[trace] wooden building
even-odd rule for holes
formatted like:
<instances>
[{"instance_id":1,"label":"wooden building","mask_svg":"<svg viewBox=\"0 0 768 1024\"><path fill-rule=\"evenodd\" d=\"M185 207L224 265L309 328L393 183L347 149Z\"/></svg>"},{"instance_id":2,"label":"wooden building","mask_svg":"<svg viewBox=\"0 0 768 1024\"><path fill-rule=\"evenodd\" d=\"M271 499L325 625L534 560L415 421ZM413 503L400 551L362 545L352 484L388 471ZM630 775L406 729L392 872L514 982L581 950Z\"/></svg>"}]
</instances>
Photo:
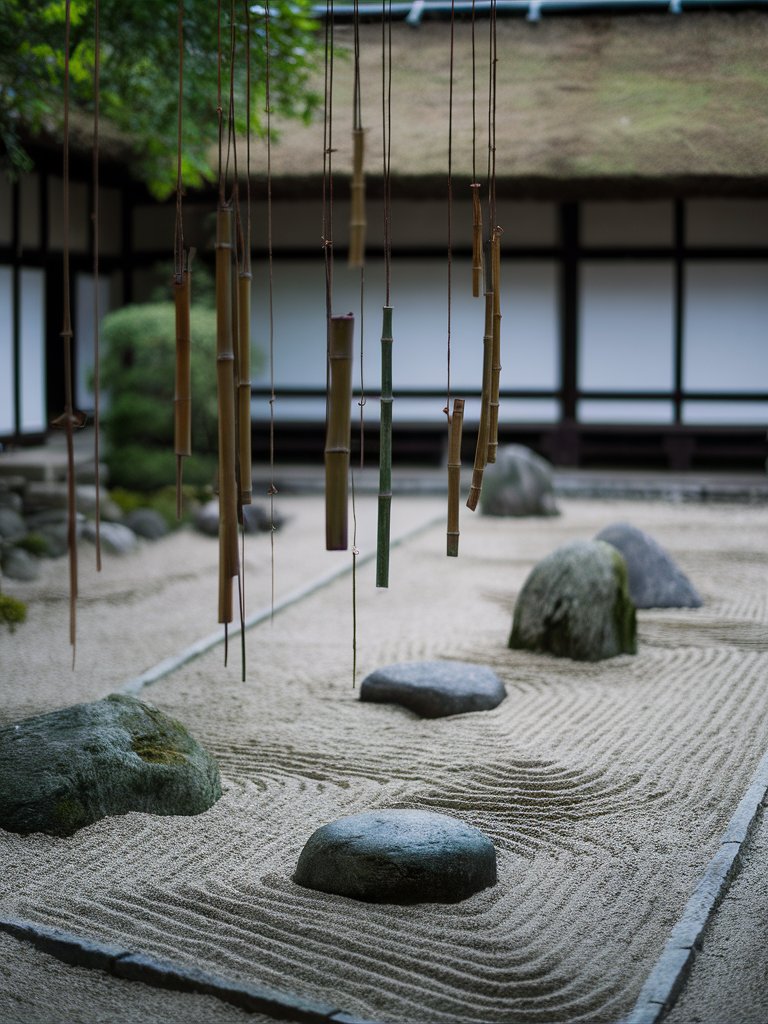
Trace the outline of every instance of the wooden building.
<instances>
[{"instance_id":1,"label":"wooden building","mask_svg":"<svg viewBox=\"0 0 768 1024\"><path fill-rule=\"evenodd\" d=\"M699 11L618 14L590 9L565 17L539 6L540 20L498 15L496 101L496 218L503 230L503 339L500 440L522 440L562 465L762 466L768 420L768 7L738 4ZM448 185L450 22L443 16L392 24L392 280L396 457L439 455L444 442L447 383ZM272 149L273 312L278 443L285 457L321 452L325 378L325 280L323 234L323 125L280 125L281 140ZM0 185L0 439L15 441L41 433L60 410L60 174L50 155L40 151L37 171L14 186ZM466 419L477 421L482 361L482 302L470 293L471 211L469 186L475 176L486 187L488 152L489 21L476 15L474 96L471 19L457 18L454 36L451 238L451 393L467 400ZM154 203L114 162L102 192L102 308L147 298L158 276L150 269L172 249L174 205ZM360 26L362 103L366 134L368 245L363 304L363 377L372 454L375 450L379 379L378 340L383 299L381 23L376 15ZM333 191L334 311L361 311L360 272L346 268L353 64L338 56L334 62ZM78 406L88 408L88 372L93 331L88 186L85 172L73 189L73 266ZM264 146L253 155L254 231L254 344L265 353L269 346ZM203 260L212 261L212 193L187 197L185 235ZM264 443L269 412L269 371L265 360L254 380L255 457ZM339 16L334 25L336 49L352 51L352 25Z\"/></svg>"}]
</instances>

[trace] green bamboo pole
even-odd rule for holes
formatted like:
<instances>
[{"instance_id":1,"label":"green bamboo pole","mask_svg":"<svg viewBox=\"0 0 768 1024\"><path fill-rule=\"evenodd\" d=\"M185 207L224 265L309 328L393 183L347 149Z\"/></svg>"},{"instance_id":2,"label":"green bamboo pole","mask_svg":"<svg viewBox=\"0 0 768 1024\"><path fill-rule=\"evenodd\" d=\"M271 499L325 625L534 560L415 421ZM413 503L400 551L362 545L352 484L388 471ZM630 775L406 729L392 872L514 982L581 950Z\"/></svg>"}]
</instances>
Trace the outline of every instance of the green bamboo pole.
<instances>
[{"instance_id":1,"label":"green bamboo pole","mask_svg":"<svg viewBox=\"0 0 768 1024\"><path fill-rule=\"evenodd\" d=\"M447 556L457 557L459 545L459 519L461 460L461 448L464 408L464 399L456 398L453 405L453 412L450 418L448 468L448 504L447 527Z\"/></svg>"},{"instance_id":2,"label":"green bamboo pole","mask_svg":"<svg viewBox=\"0 0 768 1024\"><path fill-rule=\"evenodd\" d=\"M251 314L251 286L252 276L250 272L241 271L238 280L238 385L237 389L238 407L238 438L240 503L244 505L252 502L251 404L250 332Z\"/></svg>"},{"instance_id":3,"label":"green bamboo pole","mask_svg":"<svg viewBox=\"0 0 768 1024\"><path fill-rule=\"evenodd\" d=\"M489 433L487 457L487 463L495 463L498 445L499 400L501 343L500 334L501 319L500 300L500 248L501 228L495 227L493 234L491 252L491 264L493 299L492 353L490 394L489 399Z\"/></svg>"},{"instance_id":4,"label":"green bamboo pole","mask_svg":"<svg viewBox=\"0 0 768 1024\"><path fill-rule=\"evenodd\" d=\"M392 438L392 408L393 404L392 383L392 320L393 310L391 306L384 306L381 339L381 374L379 480L376 573L376 586L382 588L388 587L390 546Z\"/></svg>"},{"instance_id":5,"label":"green bamboo pole","mask_svg":"<svg viewBox=\"0 0 768 1024\"><path fill-rule=\"evenodd\" d=\"M348 546L348 486L351 440L351 417L354 316L350 314L330 317L328 347L329 369L329 389L325 457L326 550L346 550Z\"/></svg>"},{"instance_id":6,"label":"green bamboo pole","mask_svg":"<svg viewBox=\"0 0 768 1024\"><path fill-rule=\"evenodd\" d=\"M353 169L350 196L351 200L349 242L348 266L352 268L364 266L366 226L365 201L364 156L364 128L355 128L352 133L353 143Z\"/></svg>"},{"instance_id":7,"label":"green bamboo pole","mask_svg":"<svg viewBox=\"0 0 768 1024\"><path fill-rule=\"evenodd\" d=\"M493 337L493 293L490 289L485 291L485 323L483 345L483 373L481 407L472 480L469 495L466 503L468 508L474 511L478 503L482 486L483 475L487 457L489 430L489 407Z\"/></svg>"},{"instance_id":8,"label":"green bamboo pole","mask_svg":"<svg viewBox=\"0 0 768 1024\"><path fill-rule=\"evenodd\" d=\"M232 271L233 255L231 206L221 204L217 211L216 271L217 351L217 368L219 469L219 622L227 623L232 621L232 581L239 573L236 466L235 399L234 356L232 334Z\"/></svg>"},{"instance_id":9,"label":"green bamboo pole","mask_svg":"<svg viewBox=\"0 0 768 1024\"><path fill-rule=\"evenodd\" d=\"M174 280L175 319L176 331L176 352L174 406L174 450L176 457L176 516L180 520L182 513L182 493L183 459L192 455L191 438L191 338L190 319L191 297L191 274L187 266Z\"/></svg>"},{"instance_id":10,"label":"green bamboo pole","mask_svg":"<svg viewBox=\"0 0 768 1024\"><path fill-rule=\"evenodd\" d=\"M473 297L479 297L481 293L482 267L482 210L480 200L480 183L474 183L470 185L472 191L473 231L472 240L472 291Z\"/></svg>"}]
</instances>

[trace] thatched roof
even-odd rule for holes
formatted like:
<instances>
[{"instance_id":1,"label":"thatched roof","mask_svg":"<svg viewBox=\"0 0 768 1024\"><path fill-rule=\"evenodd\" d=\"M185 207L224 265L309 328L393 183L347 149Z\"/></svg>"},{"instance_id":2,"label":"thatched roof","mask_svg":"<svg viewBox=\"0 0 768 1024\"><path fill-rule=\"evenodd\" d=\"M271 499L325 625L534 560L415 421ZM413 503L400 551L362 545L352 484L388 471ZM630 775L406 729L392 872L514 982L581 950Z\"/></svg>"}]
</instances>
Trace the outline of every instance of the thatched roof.
<instances>
[{"instance_id":1,"label":"thatched roof","mask_svg":"<svg viewBox=\"0 0 768 1024\"><path fill-rule=\"evenodd\" d=\"M532 191L555 187L634 182L640 191L665 183L672 190L683 182L703 182L746 191L768 192L768 14L705 12L674 17L661 15L553 17L534 24L518 19L498 19L496 166L500 187L527 184ZM415 29L401 23L393 24L392 170L399 187L412 191L428 190L445 181L447 164L450 25L444 22L428 22ZM453 169L459 179L472 177L472 70L471 23L460 20L455 29L453 139ZM284 188L322 173L323 119L310 126L282 125L280 143L273 147L273 172ZM361 73L369 175L381 174L381 25L361 25ZM352 91L352 25L335 25L335 44L348 55L335 61L333 139L335 172L349 171ZM478 177L484 174L487 157L488 21L476 23Z\"/></svg>"}]
</instances>

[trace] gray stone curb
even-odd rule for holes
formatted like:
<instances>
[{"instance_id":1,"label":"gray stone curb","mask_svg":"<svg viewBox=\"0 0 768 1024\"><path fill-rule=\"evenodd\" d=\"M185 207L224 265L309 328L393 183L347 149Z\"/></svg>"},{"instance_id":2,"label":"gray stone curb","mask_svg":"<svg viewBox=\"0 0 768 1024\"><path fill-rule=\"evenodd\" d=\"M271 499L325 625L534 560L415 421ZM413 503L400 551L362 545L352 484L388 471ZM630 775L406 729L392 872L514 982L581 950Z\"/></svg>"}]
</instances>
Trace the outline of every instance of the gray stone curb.
<instances>
[{"instance_id":1,"label":"gray stone curb","mask_svg":"<svg viewBox=\"0 0 768 1024\"><path fill-rule=\"evenodd\" d=\"M257 1012L278 1020L286 1020L303 1024L374 1024L347 1014L330 1004L321 1003L292 994L231 981L221 976L195 968L157 959L121 948L16 918L0 918L0 930L22 941L28 942L41 951L71 965L102 971L120 979L140 982L155 988L209 995L249 1012Z\"/></svg>"},{"instance_id":2,"label":"gray stone curb","mask_svg":"<svg viewBox=\"0 0 768 1024\"><path fill-rule=\"evenodd\" d=\"M223 642L224 631L220 629L195 642L176 654L164 659L141 674L125 682L117 692L136 696L146 687L160 680ZM261 608L247 617L243 625L245 630L252 628L352 572L352 563L346 560L343 565L320 576L309 583L290 592L272 606ZM395 548L443 521L442 513L391 539L390 548ZM376 553L375 549L357 557L355 565L359 568L375 559ZM239 636L240 628L238 623L230 632L230 639Z\"/></svg>"},{"instance_id":3,"label":"gray stone curb","mask_svg":"<svg viewBox=\"0 0 768 1024\"><path fill-rule=\"evenodd\" d=\"M741 866L741 853L757 821L768 793L768 752L761 760L749 787L739 803L721 839L720 844L672 931L659 959L650 973L630 1014L623 1020L623 1024L656 1024L669 1012L688 977L697 952L701 947L703 934Z\"/></svg>"}]
</instances>

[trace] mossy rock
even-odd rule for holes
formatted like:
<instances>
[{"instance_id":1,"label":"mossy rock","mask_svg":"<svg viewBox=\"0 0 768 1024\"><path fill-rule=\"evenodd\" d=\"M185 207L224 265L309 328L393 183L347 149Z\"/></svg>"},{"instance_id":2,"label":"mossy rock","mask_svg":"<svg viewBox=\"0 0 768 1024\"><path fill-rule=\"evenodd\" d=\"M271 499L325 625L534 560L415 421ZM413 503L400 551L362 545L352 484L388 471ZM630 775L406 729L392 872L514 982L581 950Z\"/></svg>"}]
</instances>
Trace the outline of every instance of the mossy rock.
<instances>
[{"instance_id":1,"label":"mossy rock","mask_svg":"<svg viewBox=\"0 0 768 1024\"><path fill-rule=\"evenodd\" d=\"M479 509L483 515L516 517L537 515L544 516L558 515L558 510L555 498L551 464L524 445L507 445L499 447L495 462L487 465L484 476Z\"/></svg>"},{"instance_id":2,"label":"mossy rock","mask_svg":"<svg viewBox=\"0 0 768 1024\"><path fill-rule=\"evenodd\" d=\"M629 595L627 569L623 556L612 546L601 541L578 541L561 547L541 561L531 572L517 600L509 643L510 648L539 651L583 661L596 661L620 655L636 653L636 610Z\"/></svg>"},{"instance_id":3,"label":"mossy rock","mask_svg":"<svg viewBox=\"0 0 768 1024\"><path fill-rule=\"evenodd\" d=\"M183 725L155 708L129 696L115 694L97 702L77 705L15 723L0 729L0 828L22 834L40 832L65 837L104 817L139 811L161 815L195 815L208 809L222 795L217 763L191 736Z\"/></svg>"}]
</instances>

